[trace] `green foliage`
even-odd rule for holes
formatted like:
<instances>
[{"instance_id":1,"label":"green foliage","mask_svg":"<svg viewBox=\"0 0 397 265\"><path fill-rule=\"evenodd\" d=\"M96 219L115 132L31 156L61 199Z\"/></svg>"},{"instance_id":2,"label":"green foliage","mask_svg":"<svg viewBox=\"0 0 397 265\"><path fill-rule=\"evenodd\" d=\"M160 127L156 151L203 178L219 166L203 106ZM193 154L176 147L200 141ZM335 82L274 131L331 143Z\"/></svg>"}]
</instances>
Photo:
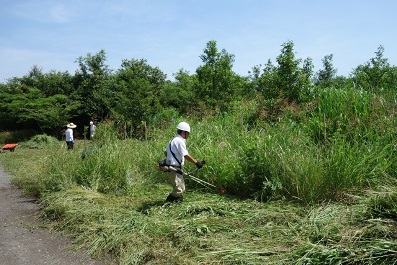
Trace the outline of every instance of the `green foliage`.
<instances>
[{"instance_id":1,"label":"green foliage","mask_svg":"<svg viewBox=\"0 0 397 265\"><path fill-rule=\"evenodd\" d=\"M310 99L311 85L311 77L313 74L313 67L312 60L308 58L304 60L303 65L301 59L295 59L294 43L290 41L283 44L282 47L281 54L276 58L277 66L273 65L270 58L264 68L262 74L260 66L254 67L250 78L253 85L253 89L261 93L265 99L285 98L290 102L296 101L297 102L306 101Z\"/></svg>"},{"instance_id":2,"label":"green foliage","mask_svg":"<svg viewBox=\"0 0 397 265\"><path fill-rule=\"evenodd\" d=\"M145 60L133 60L124 60L121 68L117 73L116 80L112 90L114 94L111 98L113 102L108 101L111 107L113 115L123 121L129 121L134 129L136 129L144 122L149 121L151 117L157 113L161 112L162 108L160 104L160 96L164 88L166 75L161 72L159 68L149 66ZM137 137L141 137L143 135L136 135Z\"/></svg>"},{"instance_id":3,"label":"green foliage","mask_svg":"<svg viewBox=\"0 0 397 265\"><path fill-rule=\"evenodd\" d=\"M275 73L277 77L276 82L278 89L288 98L290 102L295 101L295 100L299 102L301 98L302 92L307 89L310 85L310 77L312 74L312 69L311 60L309 59L306 60L303 68L298 67L301 63L301 59L295 59L294 44L291 40L282 45L281 54L276 58L278 65Z\"/></svg>"},{"instance_id":4,"label":"green foliage","mask_svg":"<svg viewBox=\"0 0 397 265\"><path fill-rule=\"evenodd\" d=\"M352 89L330 89L321 91L316 108L306 116L294 105L283 105L277 120L270 124L266 121L268 113L257 115L262 112L261 104L252 105L252 101L235 103L229 113L221 113L215 116L202 117L200 121L187 119L193 128L192 135L189 139L189 147L194 157L206 159L208 163L204 170L197 172L197 176L208 182L224 188L231 194L244 198L253 198L266 201L272 199L286 198L309 203L334 199L346 189L367 184L380 177L395 174L395 147L389 143L394 130L382 131L393 123L392 116L385 115L382 120L373 115L375 110L370 108L372 100L368 92L362 92ZM147 183L154 180L149 177L142 181L142 175L152 175L150 167L162 158L162 150L175 131L174 127L180 118L175 110L171 108L152 116L150 122L163 125L161 130L143 123L145 141L131 140L120 142L120 133L114 123L103 123L98 128L93 152L82 162L70 158L72 171L64 172L64 167L57 167L61 159L54 155L48 172L57 171L48 183L56 190L75 185L82 185L88 188L107 193L118 192L128 192L132 183ZM379 96L383 101L383 107L378 107L376 114L387 113L386 109L391 106L385 102L394 99ZM168 131L168 137L158 137L163 130ZM194 166L187 164L186 170L191 171ZM195 183L191 183L193 188L203 188Z\"/></svg>"},{"instance_id":5,"label":"green foliage","mask_svg":"<svg viewBox=\"0 0 397 265\"><path fill-rule=\"evenodd\" d=\"M95 144L90 145L86 145L85 141L77 141L74 150L67 150L64 142L61 148L59 142L56 145L49 136L37 136L22 145L31 148L49 148L53 146L53 152L42 162L45 168L45 173L37 180L40 185L37 185L38 193L52 192L66 190L78 186L91 190L111 194L126 194L144 186L150 185L157 180L154 176L150 177L153 171L155 163L151 163L147 161L157 161L162 156L162 152L157 152L165 147L149 145L146 141L132 140L120 141L116 132L112 124L100 124L97 129L95 140Z\"/></svg>"},{"instance_id":6,"label":"green foliage","mask_svg":"<svg viewBox=\"0 0 397 265\"><path fill-rule=\"evenodd\" d=\"M228 103L229 103L241 94L242 85L237 75L232 70L234 59L234 55L229 54L223 49L219 53L216 41L213 40L208 42L203 54L199 57L204 64L196 69L197 77L197 81L195 89L196 95L198 99L204 101L208 107L213 107L219 105L222 107L227 108Z\"/></svg>"},{"instance_id":7,"label":"green foliage","mask_svg":"<svg viewBox=\"0 0 397 265\"><path fill-rule=\"evenodd\" d=\"M65 126L65 121L70 117L70 113L75 109L75 105L69 104L67 97L63 95L56 95L45 98L38 98L34 100L27 102L24 99L16 104L21 104L19 109L23 109L25 112L19 113L20 117L18 122L36 123L43 132L52 130L56 132Z\"/></svg>"},{"instance_id":8,"label":"green foliage","mask_svg":"<svg viewBox=\"0 0 397 265\"><path fill-rule=\"evenodd\" d=\"M201 58L204 65L198 68L195 75L190 75L181 69L176 75L176 82L165 82L166 76L158 68L152 67L144 60L124 60L121 68L113 75L105 64L106 58L104 51L78 59L80 68L73 79L77 88L69 97L57 94L51 95L56 91L69 91L70 87L62 84L71 76L52 73L46 77L36 66L25 78L15 79L6 86L2 86L0 96L7 104L1 107L5 113L11 113L12 119L3 114L0 119L39 126L44 131L60 127L73 117L75 109L85 112L76 114L79 119L110 115L109 126L105 122L95 142L95 155L91 155L90 173L81 169L65 175L59 171L68 185L72 183L107 192L114 190L126 191L130 188L127 176L132 169L122 157L143 157L133 147L119 146L119 140L128 138L145 139L144 143L157 140L159 132L171 128L181 114L188 114L202 107L201 113L213 114L196 119L188 118L198 134L189 141L199 156L208 159L207 174L197 173L205 180L226 188L234 195L265 200L280 198L296 199L306 202L328 200L347 188L367 183L380 176L394 174L396 168L393 156L396 152L390 142L393 138L395 125L393 116L396 95L390 89L369 91L352 86L338 87L327 87L333 84L335 71L332 67L332 56L326 56L323 61L325 69L317 75L321 84L312 90L310 82L313 66L310 59L296 59L292 41L283 44L275 67L269 60L262 73L259 66L254 68L246 89L249 93L249 99L237 100L246 81L232 72L234 57L223 50L219 52L215 41L209 41ZM388 64L382 57L382 48L368 70L389 69ZM91 103L81 108L82 98L93 97ZM59 84L59 90L51 90L51 84ZM56 189L62 189L63 185L56 180ZM138 141L131 145L142 147L142 142ZM212 165L211 161L218 161L221 156L223 160ZM303 104L315 97L314 101ZM152 149L144 145L145 150Z\"/></svg>"},{"instance_id":9,"label":"green foliage","mask_svg":"<svg viewBox=\"0 0 397 265\"><path fill-rule=\"evenodd\" d=\"M41 74L41 73L33 77L32 78L32 85L38 88L46 97L58 95L70 95L73 91L73 77L67 72L57 72L53 70L48 73Z\"/></svg>"},{"instance_id":10,"label":"green foliage","mask_svg":"<svg viewBox=\"0 0 397 265\"><path fill-rule=\"evenodd\" d=\"M309 139L301 132L301 128L296 124L280 123L279 125L266 128L263 133L255 133L255 140L248 140L243 149L240 162L243 169L242 183L240 187L250 196L254 195L258 200L264 200L285 198L301 200L307 202L321 200L327 198L332 190L329 186L325 186L326 178L325 169L320 151L316 147L310 143Z\"/></svg>"},{"instance_id":11,"label":"green foliage","mask_svg":"<svg viewBox=\"0 0 397 265\"><path fill-rule=\"evenodd\" d=\"M61 84L68 76L53 73L47 82L40 69L34 68L28 76L0 86L0 97L6 104L1 105L0 121L48 124L64 109L64 119L73 117L70 106L78 106L91 92L95 94L85 113L77 118L109 112L112 119L99 123L94 141L76 140L75 150L67 150L65 143L43 134L21 144L44 149L22 149L0 155L0 162L15 174L13 181L29 194L39 197L44 208L43 215L51 221L54 228L68 231L79 245L87 247L90 254L99 256L110 253L122 264L344 264L390 264L396 261L396 199L395 180L397 168L395 109L396 96L392 79L394 69L382 57L382 49L367 67L358 68L353 79L334 78L330 56L324 59L324 71L318 75L320 82L313 90L309 82L312 72L311 60L295 59L292 42L285 43L274 67L269 60L262 73L258 65L244 84L244 78L233 79L231 69L233 58L224 51L218 52L215 42L209 42L202 58L205 64L192 76L182 70L177 74L175 83L165 81L165 75L142 60L124 61L121 69L114 75L107 73L103 53L78 60L81 67L74 80L80 90L66 97L53 93L70 89L66 85L53 90L50 84ZM175 134L175 126L181 120L188 121L192 129L187 145L190 155L208 161L205 167L194 172L195 176L226 190L226 194L218 195L216 189L202 187L187 177L186 199L183 204L163 205L163 200L170 191L165 175L156 170L156 164L163 156L163 151L170 138ZM180 116L202 106L214 108L212 115L198 117ZM217 112L216 99L226 104L225 111ZM242 86L248 94L246 98L236 100ZM188 162L183 170L190 172L197 168ZM2 139L16 139L4 132ZM131 126L131 138L127 138L127 126ZM234 88L228 81L242 82ZM206 98L202 91L215 92ZM89 84L97 86L88 92ZM50 109L47 115L40 109Z\"/></svg>"},{"instance_id":12,"label":"green foliage","mask_svg":"<svg viewBox=\"0 0 397 265\"><path fill-rule=\"evenodd\" d=\"M332 59L333 61L333 56L331 53L330 55L326 55L322 60L323 65L323 69L319 70L316 77L315 85L319 86L324 88L333 86L337 71L333 66Z\"/></svg>"},{"instance_id":13,"label":"green foliage","mask_svg":"<svg viewBox=\"0 0 397 265\"><path fill-rule=\"evenodd\" d=\"M261 75L261 66L257 66L253 68L251 78L250 76L250 81L253 87L253 91L261 93L265 99L273 99L278 97L280 93L279 89L277 86L277 77L275 73L277 69L272 63L270 59L269 59L263 70L263 72Z\"/></svg>"},{"instance_id":14,"label":"green foliage","mask_svg":"<svg viewBox=\"0 0 397 265\"><path fill-rule=\"evenodd\" d=\"M395 88L397 84L397 68L389 65L388 59L383 57L384 50L383 46L379 46L378 50L375 53L376 56L363 65L359 65L352 73L353 79L355 83L358 87L368 91L376 91L376 92L387 89Z\"/></svg>"},{"instance_id":15,"label":"green foliage","mask_svg":"<svg viewBox=\"0 0 397 265\"><path fill-rule=\"evenodd\" d=\"M88 53L86 57L80 56L77 61L79 68L74 77L74 83L75 89L71 95L71 98L76 101L80 102L79 108L76 113L80 118L87 123L93 117L103 119L109 114L109 110L104 101L106 98L108 92L105 84L111 73L111 71L106 64L106 54L104 50L100 50L97 54Z\"/></svg>"},{"instance_id":16,"label":"green foliage","mask_svg":"<svg viewBox=\"0 0 397 265\"><path fill-rule=\"evenodd\" d=\"M196 82L196 75L189 75L189 73L180 69L175 75L175 82L166 82L164 89L160 93L160 102L162 106L175 108L177 110L182 114L186 114L189 110L192 105L196 104L196 98L194 92L194 85Z\"/></svg>"},{"instance_id":17,"label":"green foliage","mask_svg":"<svg viewBox=\"0 0 397 265\"><path fill-rule=\"evenodd\" d=\"M148 129L151 131L157 131L166 129L175 124L176 120L182 115L177 111L177 109L171 107L169 108L165 108L160 112L159 112L154 115L149 119L149 124L152 126Z\"/></svg>"},{"instance_id":18,"label":"green foliage","mask_svg":"<svg viewBox=\"0 0 397 265\"><path fill-rule=\"evenodd\" d=\"M1 95L1 98L5 104L1 107L3 111L0 120L7 122L14 120L13 122L23 125L23 127L28 128L29 126L38 128L42 133L47 132L57 132L60 128L64 126L65 121L69 117L75 106L74 104L70 104L66 96L64 95L56 95L45 97L39 89L32 87L24 87L23 91L19 92L16 90L10 93L5 93Z\"/></svg>"},{"instance_id":19,"label":"green foliage","mask_svg":"<svg viewBox=\"0 0 397 265\"><path fill-rule=\"evenodd\" d=\"M25 77L9 79L6 84L0 84L0 99L3 104L0 107L0 129L22 129L33 128L38 131L59 135L61 126L71 121L77 124L86 124L93 119L98 122L108 118L127 125L128 137L143 137L146 126L157 126L158 119L152 119L153 115L159 117L164 109L174 108L179 114L212 115L219 112L229 111L235 100L257 98L260 92L265 100L264 109L272 114L271 122L277 121L287 100L289 104L294 102L300 106L308 102L313 101L316 95L331 87L341 89L352 87L376 93L386 90L391 94L396 84L397 76L395 67L390 65L383 55L384 49L380 45L375 57L365 64L357 67L349 78L337 76L332 64L333 55L326 55L323 60L324 69L320 70L313 80L313 64L310 58L303 60L296 57L292 40L282 44L281 54L276 57L277 66L269 59L262 70L260 65L254 67L247 77L241 77L233 72L234 56L224 50L218 51L216 40L208 42L200 58L204 64L196 68L196 74L190 75L181 69L175 76L175 82L165 81L166 77L159 68L148 65L146 60L123 60L120 70L112 71L106 64L106 52L102 50L95 54L88 53L85 57L79 57L76 61L78 68L75 74L71 75L67 72L59 72L52 70L48 73L43 73L41 68L35 65ZM83 127L79 126L76 132L82 134Z\"/></svg>"}]
</instances>

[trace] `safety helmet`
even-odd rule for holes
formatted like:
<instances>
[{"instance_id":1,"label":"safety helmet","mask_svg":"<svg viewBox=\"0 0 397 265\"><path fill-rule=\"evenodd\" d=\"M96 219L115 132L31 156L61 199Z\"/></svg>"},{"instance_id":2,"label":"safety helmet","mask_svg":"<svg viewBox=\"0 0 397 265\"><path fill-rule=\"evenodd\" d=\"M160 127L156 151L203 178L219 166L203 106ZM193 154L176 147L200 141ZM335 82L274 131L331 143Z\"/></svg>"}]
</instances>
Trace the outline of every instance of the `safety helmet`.
<instances>
[{"instance_id":1,"label":"safety helmet","mask_svg":"<svg viewBox=\"0 0 397 265\"><path fill-rule=\"evenodd\" d=\"M177 129L183 131L189 132L190 134L190 127L188 123L184 122L180 122L177 126Z\"/></svg>"}]
</instances>

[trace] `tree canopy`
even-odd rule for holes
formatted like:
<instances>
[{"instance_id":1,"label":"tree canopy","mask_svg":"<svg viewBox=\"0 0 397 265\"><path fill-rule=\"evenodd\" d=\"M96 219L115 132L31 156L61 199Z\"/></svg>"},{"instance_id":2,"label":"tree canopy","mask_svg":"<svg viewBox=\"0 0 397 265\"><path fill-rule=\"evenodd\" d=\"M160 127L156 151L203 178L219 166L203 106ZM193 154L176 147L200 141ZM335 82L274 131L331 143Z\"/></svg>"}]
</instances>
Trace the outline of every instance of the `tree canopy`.
<instances>
[{"instance_id":1,"label":"tree canopy","mask_svg":"<svg viewBox=\"0 0 397 265\"><path fill-rule=\"evenodd\" d=\"M81 56L76 61L78 68L74 74L52 70L45 74L39 66L34 65L29 73L22 77L13 77L0 85L0 130L34 129L38 131L57 135L68 122L79 124L78 131L91 120L99 122L107 119L125 123L130 129L132 137L139 137L139 128L143 125L156 126L161 118L176 113L180 115L190 115L228 111L235 101L256 97L260 104L275 108L274 102L282 102L302 104L315 100L316 90L331 87L341 87L341 83L374 92L395 87L397 83L397 67L391 66L383 54L385 49L380 45L374 57L364 64L357 66L349 77L336 76L337 70L332 65L333 55L326 55L323 59L323 68L316 73L311 58L302 59L297 57L293 42L289 41L281 45L280 55L275 58L276 65L269 59L262 65L254 66L247 76L240 76L233 71L235 56L218 47L216 40L210 40L199 57L202 63L193 74L181 69L174 75L176 81L169 81L160 68L151 66L145 59L123 59L119 69L114 70L109 68L105 51L101 50L95 54L88 53L85 57Z\"/></svg>"}]
</instances>

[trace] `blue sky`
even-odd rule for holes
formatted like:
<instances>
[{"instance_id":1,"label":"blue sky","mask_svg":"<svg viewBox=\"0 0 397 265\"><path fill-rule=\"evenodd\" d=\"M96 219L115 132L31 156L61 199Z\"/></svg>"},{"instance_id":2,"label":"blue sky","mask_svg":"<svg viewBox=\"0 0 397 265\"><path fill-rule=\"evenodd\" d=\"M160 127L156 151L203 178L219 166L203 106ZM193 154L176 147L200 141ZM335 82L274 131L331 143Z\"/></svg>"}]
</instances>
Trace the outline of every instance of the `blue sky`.
<instances>
[{"instance_id":1,"label":"blue sky","mask_svg":"<svg viewBox=\"0 0 397 265\"><path fill-rule=\"evenodd\" d=\"M149 65L160 68L172 81L174 73L183 68L193 74L202 63L199 57L210 40L215 40L219 50L224 49L235 56L233 71L245 77L253 66L266 63L269 59L276 65L275 59L281 52L281 45L288 41L293 41L297 59L312 58L316 71L322 68L322 60L326 55L333 54L333 63L338 75L348 76L352 69L374 57L380 44L385 48L384 57L388 58L391 65L397 65L396 27L397 21L395 13L397 9L397 0L326 0L190 0L128 0L109 1L99 0L0 0L0 82L5 82L8 78L25 76L35 64L46 73L53 70L74 74L78 66L75 62L78 57L96 53L105 49L109 69L118 70L123 59L146 59Z\"/></svg>"}]
</instances>

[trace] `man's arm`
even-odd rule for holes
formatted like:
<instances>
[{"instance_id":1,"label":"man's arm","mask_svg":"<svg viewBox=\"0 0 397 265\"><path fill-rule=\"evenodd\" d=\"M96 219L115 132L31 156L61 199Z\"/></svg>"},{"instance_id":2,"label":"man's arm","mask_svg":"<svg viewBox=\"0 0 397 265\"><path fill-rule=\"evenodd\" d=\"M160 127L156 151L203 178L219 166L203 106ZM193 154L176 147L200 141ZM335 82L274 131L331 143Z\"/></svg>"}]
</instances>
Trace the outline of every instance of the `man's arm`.
<instances>
[{"instance_id":1,"label":"man's arm","mask_svg":"<svg viewBox=\"0 0 397 265\"><path fill-rule=\"evenodd\" d=\"M194 164L198 163L197 162L197 160L193 158L193 157L188 154L189 155L185 155L185 159L190 162Z\"/></svg>"},{"instance_id":2,"label":"man's arm","mask_svg":"<svg viewBox=\"0 0 397 265\"><path fill-rule=\"evenodd\" d=\"M191 156L189 154L184 156L185 158L185 159L194 164L199 168L202 168L203 167L203 163L195 159Z\"/></svg>"}]
</instances>

